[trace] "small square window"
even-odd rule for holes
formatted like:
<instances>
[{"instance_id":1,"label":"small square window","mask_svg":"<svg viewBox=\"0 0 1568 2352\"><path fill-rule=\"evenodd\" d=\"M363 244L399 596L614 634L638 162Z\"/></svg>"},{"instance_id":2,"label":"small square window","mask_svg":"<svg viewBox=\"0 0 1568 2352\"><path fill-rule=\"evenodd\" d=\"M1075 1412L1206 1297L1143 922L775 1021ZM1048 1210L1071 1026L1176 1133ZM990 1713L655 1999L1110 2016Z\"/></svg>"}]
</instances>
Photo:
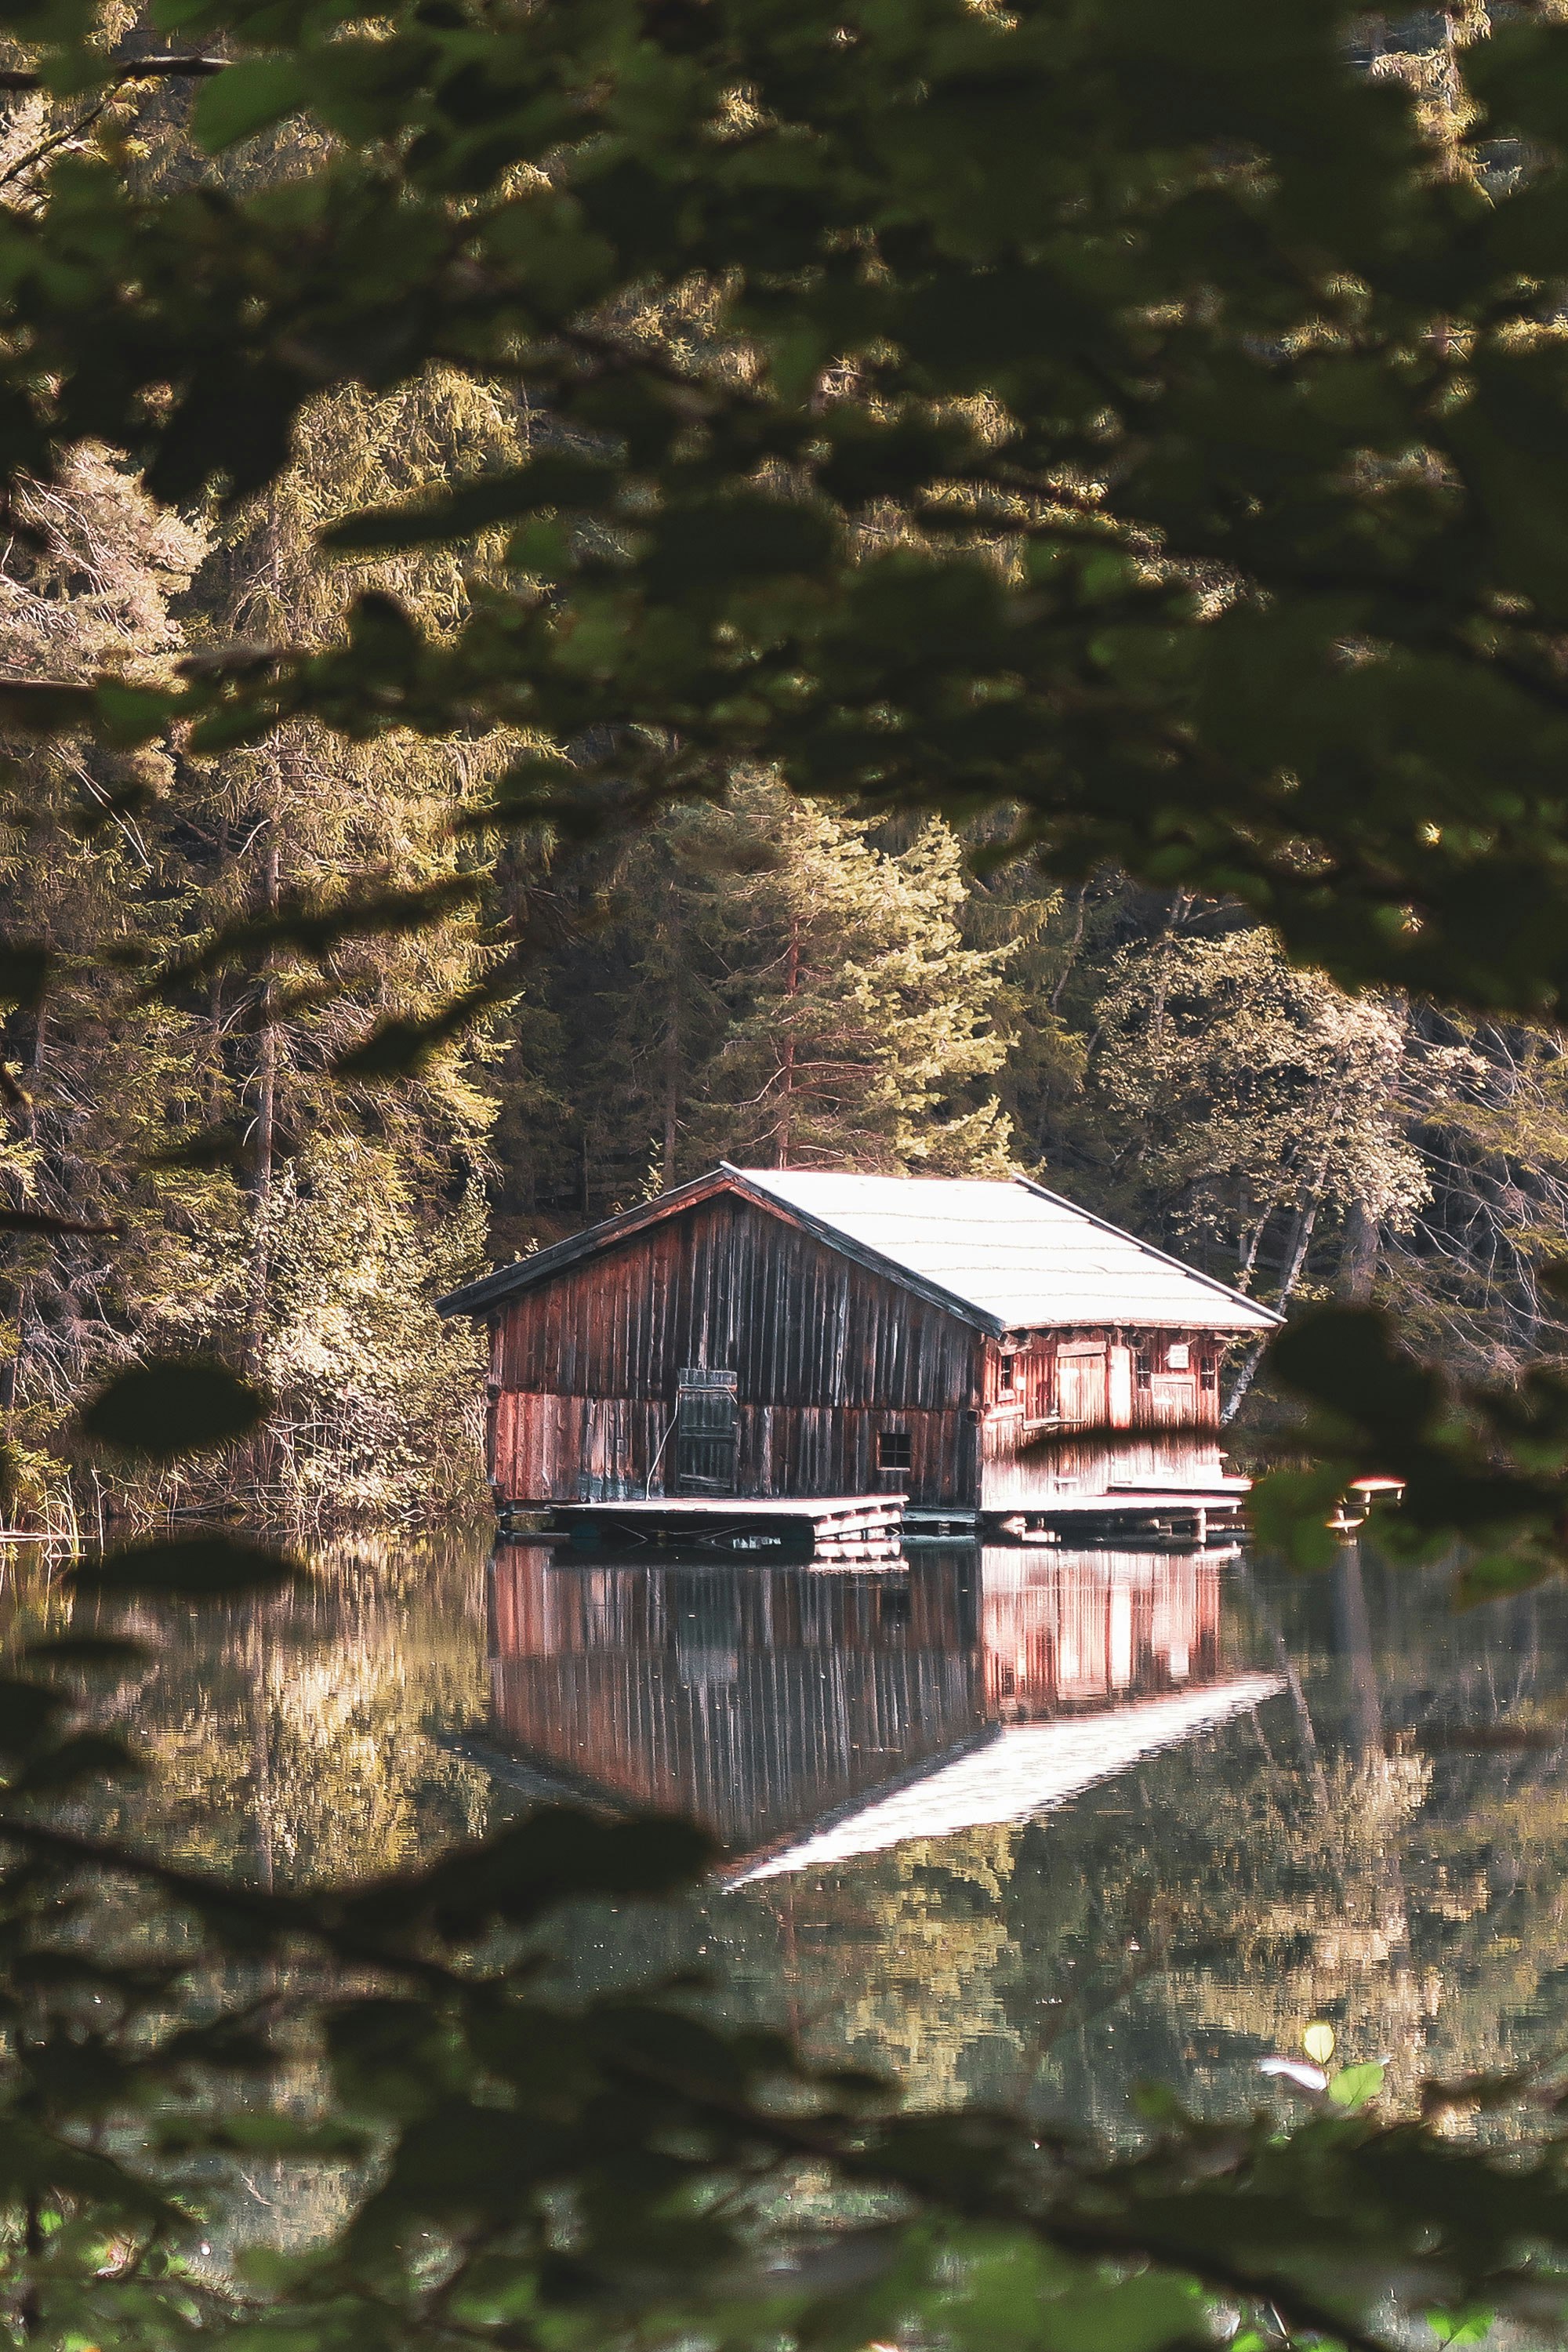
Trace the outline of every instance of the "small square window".
<instances>
[{"instance_id":1,"label":"small square window","mask_svg":"<svg viewBox=\"0 0 1568 2352\"><path fill-rule=\"evenodd\" d=\"M1005 1394L1012 1392L1015 1387L1016 1374L1015 1360L1010 1357L1003 1357L1000 1361L998 1374L999 1391Z\"/></svg>"},{"instance_id":2,"label":"small square window","mask_svg":"<svg viewBox=\"0 0 1568 2352\"><path fill-rule=\"evenodd\" d=\"M878 1433L877 1442L877 1465L879 1471L910 1471L912 1467L912 1441L910 1432L884 1431Z\"/></svg>"}]
</instances>

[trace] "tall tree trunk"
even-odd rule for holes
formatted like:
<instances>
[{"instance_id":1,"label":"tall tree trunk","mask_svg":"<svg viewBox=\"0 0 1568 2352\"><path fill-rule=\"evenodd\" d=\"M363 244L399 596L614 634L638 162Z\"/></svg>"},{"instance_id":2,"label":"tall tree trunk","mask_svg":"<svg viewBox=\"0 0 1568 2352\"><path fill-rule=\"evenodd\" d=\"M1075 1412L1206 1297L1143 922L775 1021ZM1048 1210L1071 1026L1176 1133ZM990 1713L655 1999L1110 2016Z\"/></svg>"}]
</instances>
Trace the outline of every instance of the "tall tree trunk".
<instances>
[{"instance_id":1,"label":"tall tree trunk","mask_svg":"<svg viewBox=\"0 0 1568 2352\"><path fill-rule=\"evenodd\" d=\"M1288 1303L1305 1264L1322 1196L1317 1190L1298 1211L1288 1258L1276 1303L1281 1309ZM1268 1344L1267 1338L1260 1338L1248 1349L1221 1414L1221 1425L1230 1425L1253 1382Z\"/></svg>"},{"instance_id":2,"label":"tall tree trunk","mask_svg":"<svg viewBox=\"0 0 1568 2352\"><path fill-rule=\"evenodd\" d=\"M1075 967L1083 938L1088 883L1079 885L1074 894L1074 925L1061 971L1057 979L1048 1001L1051 1013L1057 1013L1066 984Z\"/></svg>"},{"instance_id":3,"label":"tall tree trunk","mask_svg":"<svg viewBox=\"0 0 1568 2352\"><path fill-rule=\"evenodd\" d=\"M270 1203L275 1174L278 1052L273 953L268 948L261 976L258 1029L257 1110L252 1173L253 1234L248 1322L252 1360L259 1357L264 1340L270 1270L267 1213ZM276 815L270 822L262 877L262 904L266 913L276 914L279 903L280 876L279 820Z\"/></svg>"},{"instance_id":4,"label":"tall tree trunk","mask_svg":"<svg viewBox=\"0 0 1568 2352\"><path fill-rule=\"evenodd\" d=\"M682 935L680 910L678 901L672 912L670 930L670 967L663 1064L663 1110L662 1184L667 1191L674 1186L682 1045L681 1025L680 963Z\"/></svg>"},{"instance_id":5,"label":"tall tree trunk","mask_svg":"<svg viewBox=\"0 0 1568 2352\"><path fill-rule=\"evenodd\" d=\"M206 1080L206 1107L208 1118L216 1121L222 1117L226 1094L225 1076L224 1032L226 1007L225 974L221 967L215 970L210 982L208 1017L211 1033L211 1054ZM228 864L230 823L226 815L218 819L216 839L221 871Z\"/></svg>"},{"instance_id":6,"label":"tall tree trunk","mask_svg":"<svg viewBox=\"0 0 1568 2352\"><path fill-rule=\"evenodd\" d=\"M1371 1297L1376 1272L1380 1234L1380 1222L1371 1214L1363 1202L1353 1202L1347 1217L1338 1286L1340 1297L1354 1303L1364 1304Z\"/></svg>"},{"instance_id":7,"label":"tall tree trunk","mask_svg":"<svg viewBox=\"0 0 1568 2352\"><path fill-rule=\"evenodd\" d=\"M16 1289L16 1339L15 1350L0 1372L0 1436L10 1437L23 1360L26 1350L26 1331L33 1301L33 1283L25 1277ZM35 1015L30 1067L32 1081L26 1091L25 1126L30 1143L37 1147L38 1136L37 1097L47 1034L48 1013L41 1005ZM14 1497L7 1494L0 1502L0 1518L7 1525L14 1524Z\"/></svg>"},{"instance_id":8,"label":"tall tree trunk","mask_svg":"<svg viewBox=\"0 0 1568 2352\"><path fill-rule=\"evenodd\" d=\"M781 1170L789 1167L793 1138L793 1098L795 1091L795 1034L792 1026L786 1028L781 1059L781 1107L776 1136L775 1166ZM800 964L800 920L798 913L792 914L785 967L785 997L787 1002L798 997Z\"/></svg>"},{"instance_id":9,"label":"tall tree trunk","mask_svg":"<svg viewBox=\"0 0 1568 2352\"><path fill-rule=\"evenodd\" d=\"M1288 1303L1305 1264L1321 1204L1321 1193L1315 1191L1310 1200L1299 1209L1291 1239L1290 1250L1281 1281L1277 1304L1281 1309Z\"/></svg>"},{"instance_id":10,"label":"tall tree trunk","mask_svg":"<svg viewBox=\"0 0 1568 2352\"><path fill-rule=\"evenodd\" d=\"M1235 1286L1245 1292L1249 1290L1262 1241L1276 1205L1271 1200L1262 1216L1256 1221L1251 1228L1238 1267Z\"/></svg>"}]
</instances>

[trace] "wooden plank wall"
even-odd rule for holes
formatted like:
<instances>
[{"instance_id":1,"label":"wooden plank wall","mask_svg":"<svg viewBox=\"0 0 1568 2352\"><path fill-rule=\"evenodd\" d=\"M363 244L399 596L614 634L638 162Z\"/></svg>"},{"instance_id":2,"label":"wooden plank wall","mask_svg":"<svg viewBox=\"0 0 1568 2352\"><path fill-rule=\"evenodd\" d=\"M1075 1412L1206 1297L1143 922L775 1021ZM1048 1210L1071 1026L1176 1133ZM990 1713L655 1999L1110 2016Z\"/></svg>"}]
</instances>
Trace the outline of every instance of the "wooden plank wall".
<instances>
[{"instance_id":1,"label":"wooden plank wall","mask_svg":"<svg viewBox=\"0 0 1568 2352\"><path fill-rule=\"evenodd\" d=\"M981 1342L972 1328L748 1202L722 1194L656 1225L502 1306L492 1328L492 1471L502 1496L521 1500L621 1499L643 1493L670 1414L679 1370L697 1363L737 1371L741 1403L737 1481L740 1492L763 1495L894 1491L950 1507L973 1502L978 1434L972 1419ZM876 1436L885 1429L910 1435L913 1469L904 1475L876 1470ZM668 1447L651 1490L665 1491Z\"/></svg>"},{"instance_id":2,"label":"wooden plank wall","mask_svg":"<svg viewBox=\"0 0 1568 2352\"><path fill-rule=\"evenodd\" d=\"M1064 1330L1011 1352L1011 1381L1005 1380L1009 1353L992 1343L985 1348L985 1412L980 1434L980 1503L986 1512L1005 1512L1061 1495L1093 1496L1115 1485L1205 1485L1222 1472L1217 1382L1204 1376L1217 1370L1221 1349L1213 1334L1158 1333L1121 1342L1103 1334ZM1099 1432L1075 1436L1073 1422L1060 1419L1064 1405L1081 1397L1103 1414ZM1104 1368L1087 1379L1078 1370L1069 1391L1059 1367L1063 1353ZM1164 1370L1170 1344L1185 1339L1192 1361L1186 1373Z\"/></svg>"},{"instance_id":3,"label":"wooden plank wall","mask_svg":"<svg viewBox=\"0 0 1568 2352\"><path fill-rule=\"evenodd\" d=\"M761 1496L901 1491L919 1506L1004 1512L1066 1492L1092 1496L1114 1483L1205 1484L1220 1471L1214 1335L1043 1332L1008 1354L961 1320L752 1203L722 1192L637 1234L501 1306L492 1327L491 1471L501 1496L521 1502L624 1499L674 1487L673 1440L667 1438L679 1369L689 1364L734 1370L739 1379L738 1493ZM1081 1358L1070 1393L1089 1418L1127 1427L1127 1441L1062 1443L1063 1349ZM880 1471L876 1441L886 1431L910 1438L909 1471ZM1185 1372L1167 1368L1169 1344L1185 1337L1192 1357Z\"/></svg>"}]
</instances>

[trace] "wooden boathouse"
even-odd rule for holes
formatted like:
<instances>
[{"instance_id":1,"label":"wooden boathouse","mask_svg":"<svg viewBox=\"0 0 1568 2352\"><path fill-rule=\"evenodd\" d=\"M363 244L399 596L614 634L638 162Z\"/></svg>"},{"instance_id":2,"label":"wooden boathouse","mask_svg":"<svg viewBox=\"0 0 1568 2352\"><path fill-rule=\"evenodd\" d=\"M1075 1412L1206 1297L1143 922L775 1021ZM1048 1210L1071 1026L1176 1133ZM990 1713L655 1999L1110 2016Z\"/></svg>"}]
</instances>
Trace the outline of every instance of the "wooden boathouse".
<instances>
[{"instance_id":1,"label":"wooden boathouse","mask_svg":"<svg viewBox=\"0 0 1568 2352\"><path fill-rule=\"evenodd\" d=\"M742 1170L724 1163L713 1171L468 1286L439 1301L442 1313L483 1318L490 1333L488 1467L501 1510L658 1497L904 1497L910 1522L1114 1536L1184 1499L1176 1537L1234 1511L1246 1482L1226 1478L1219 1444L1220 1364L1228 1346L1268 1333L1279 1319L1268 1308L1031 1182Z\"/></svg>"}]
</instances>

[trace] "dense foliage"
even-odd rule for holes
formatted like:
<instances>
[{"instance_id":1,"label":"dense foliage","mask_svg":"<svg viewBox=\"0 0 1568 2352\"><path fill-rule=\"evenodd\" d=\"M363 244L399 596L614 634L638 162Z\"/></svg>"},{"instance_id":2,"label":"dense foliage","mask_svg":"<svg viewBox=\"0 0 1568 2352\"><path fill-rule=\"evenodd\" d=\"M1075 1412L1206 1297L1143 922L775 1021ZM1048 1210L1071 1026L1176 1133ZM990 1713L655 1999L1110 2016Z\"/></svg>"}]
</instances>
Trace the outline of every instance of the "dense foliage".
<instances>
[{"instance_id":1,"label":"dense foliage","mask_svg":"<svg viewBox=\"0 0 1568 2352\"><path fill-rule=\"evenodd\" d=\"M1385 978L1519 1010L1549 1007L1560 987L1559 347L1551 289L1563 186L1552 156L1563 30L1531 14L1466 55L1474 113L1438 153L1398 82L1352 73L1338 11L1317 0L1268 23L1218 0L1175 21L1163 9L689 6L498 12L426 6L369 19L334 0L166 10L186 40L222 33L244 52L196 98L196 137L222 151L304 110L331 135L245 184L219 174L149 188L78 153L6 225L8 464L41 475L89 435L127 450L160 498L259 491L284 468L300 420L326 384L402 385L433 360L513 394L528 424L521 462L476 463L439 494L345 508L330 538L342 550L455 544L500 531L500 577L448 638L385 592L363 596L345 638L313 653L246 641L174 700L105 689L95 709L128 739L186 710L212 751L308 709L360 735L516 725L541 740L511 771L500 805L578 821L597 807L721 784L737 761L777 763L794 785L962 810L1005 801L1058 870L1079 874L1111 857L1148 878L1239 895L1340 975ZM45 0L11 16L58 87L114 77L78 0Z\"/></svg>"}]
</instances>

